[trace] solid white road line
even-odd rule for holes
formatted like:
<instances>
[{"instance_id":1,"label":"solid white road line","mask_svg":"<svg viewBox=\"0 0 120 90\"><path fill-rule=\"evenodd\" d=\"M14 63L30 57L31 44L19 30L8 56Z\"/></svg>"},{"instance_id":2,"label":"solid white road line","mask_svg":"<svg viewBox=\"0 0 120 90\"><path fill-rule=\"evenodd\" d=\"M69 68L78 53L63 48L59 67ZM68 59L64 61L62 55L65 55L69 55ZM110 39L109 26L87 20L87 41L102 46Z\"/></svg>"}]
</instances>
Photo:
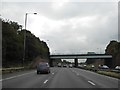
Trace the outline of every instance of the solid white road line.
<instances>
[{"instance_id":1,"label":"solid white road line","mask_svg":"<svg viewBox=\"0 0 120 90\"><path fill-rule=\"evenodd\" d=\"M93 82L89 81L88 81L90 84L95 85Z\"/></svg>"},{"instance_id":2,"label":"solid white road line","mask_svg":"<svg viewBox=\"0 0 120 90\"><path fill-rule=\"evenodd\" d=\"M47 80L45 80L44 83L45 84L49 81Z\"/></svg>"},{"instance_id":3,"label":"solid white road line","mask_svg":"<svg viewBox=\"0 0 120 90\"><path fill-rule=\"evenodd\" d=\"M29 72L31 73L27 73L15 76L3 79L0 80L1 81L12 79L18 77L22 76L33 73L35 72Z\"/></svg>"}]
</instances>

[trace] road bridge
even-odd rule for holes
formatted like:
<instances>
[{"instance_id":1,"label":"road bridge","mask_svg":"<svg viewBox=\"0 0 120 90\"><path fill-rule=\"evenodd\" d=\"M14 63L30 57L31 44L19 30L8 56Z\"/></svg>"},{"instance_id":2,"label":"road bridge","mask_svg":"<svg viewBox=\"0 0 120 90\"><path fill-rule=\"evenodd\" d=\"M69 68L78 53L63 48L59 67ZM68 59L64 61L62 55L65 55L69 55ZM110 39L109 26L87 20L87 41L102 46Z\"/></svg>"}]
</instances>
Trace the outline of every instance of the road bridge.
<instances>
[{"instance_id":1,"label":"road bridge","mask_svg":"<svg viewBox=\"0 0 120 90\"><path fill-rule=\"evenodd\" d=\"M52 67L52 60L55 59L53 60L58 59L74 59L75 65L76 68L78 65L78 59L112 59L112 55L104 54L60 54L58 55L50 55L50 64Z\"/></svg>"}]
</instances>

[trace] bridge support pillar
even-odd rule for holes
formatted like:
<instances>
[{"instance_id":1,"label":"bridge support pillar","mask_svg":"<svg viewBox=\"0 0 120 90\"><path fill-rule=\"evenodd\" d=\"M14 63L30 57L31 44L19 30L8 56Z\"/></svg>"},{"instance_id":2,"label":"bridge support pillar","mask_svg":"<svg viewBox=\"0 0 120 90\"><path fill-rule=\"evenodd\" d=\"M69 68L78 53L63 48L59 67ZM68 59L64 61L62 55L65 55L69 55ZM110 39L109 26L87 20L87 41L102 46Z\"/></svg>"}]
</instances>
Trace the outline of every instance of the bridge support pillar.
<instances>
[{"instance_id":1,"label":"bridge support pillar","mask_svg":"<svg viewBox=\"0 0 120 90\"><path fill-rule=\"evenodd\" d=\"M75 65L75 67L78 67L78 59L76 58L74 59Z\"/></svg>"},{"instance_id":2,"label":"bridge support pillar","mask_svg":"<svg viewBox=\"0 0 120 90\"><path fill-rule=\"evenodd\" d=\"M53 67L53 60L51 59L50 58L49 63L50 67Z\"/></svg>"}]
</instances>

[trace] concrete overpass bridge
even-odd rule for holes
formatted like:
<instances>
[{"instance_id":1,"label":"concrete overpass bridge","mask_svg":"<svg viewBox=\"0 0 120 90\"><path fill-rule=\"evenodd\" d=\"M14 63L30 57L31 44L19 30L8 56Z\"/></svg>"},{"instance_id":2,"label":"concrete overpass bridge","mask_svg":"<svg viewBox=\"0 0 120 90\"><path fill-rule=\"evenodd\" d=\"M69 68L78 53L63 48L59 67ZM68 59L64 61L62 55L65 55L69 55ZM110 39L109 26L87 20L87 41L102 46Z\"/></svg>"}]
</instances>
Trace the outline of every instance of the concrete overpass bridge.
<instances>
[{"instance_id":1,"label":"concrete overpass bridge","mask_svg":"<svg viewBox=\"0 0 120 90\"><path fill-rule=\"evenodd\" d=\"M104 54L61 54L59 55L50 55L50 66L52 66L52 62L54 62L51 60L60 59L74 59L75 65L76 68L78 65L78 59L112 59L112 55Z\"/></svg>"}]
</instances>

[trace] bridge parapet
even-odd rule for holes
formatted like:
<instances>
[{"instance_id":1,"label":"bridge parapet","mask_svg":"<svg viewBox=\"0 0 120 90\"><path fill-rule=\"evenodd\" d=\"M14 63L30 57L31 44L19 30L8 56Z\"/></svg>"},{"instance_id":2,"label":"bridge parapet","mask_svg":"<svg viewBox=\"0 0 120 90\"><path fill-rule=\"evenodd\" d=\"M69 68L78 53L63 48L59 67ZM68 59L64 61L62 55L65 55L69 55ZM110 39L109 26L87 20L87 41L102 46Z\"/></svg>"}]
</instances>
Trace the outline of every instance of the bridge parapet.
<instances>
[{"instance_id":1,"label":"bridge parapet","mask_svg":"<svg viewBox=\"0 0 120 90\"><path fill-rule=\"evenodd\" d=\"M94 59L99 59L112 58L112 55L104 54L62 54L64 55L60 54L62 55L50 55L50 58L53 59L57 58L66 59L76 59L74 58L83 59L92 58L92 59L96 58Z\"/></svg>"}]
</instances>

